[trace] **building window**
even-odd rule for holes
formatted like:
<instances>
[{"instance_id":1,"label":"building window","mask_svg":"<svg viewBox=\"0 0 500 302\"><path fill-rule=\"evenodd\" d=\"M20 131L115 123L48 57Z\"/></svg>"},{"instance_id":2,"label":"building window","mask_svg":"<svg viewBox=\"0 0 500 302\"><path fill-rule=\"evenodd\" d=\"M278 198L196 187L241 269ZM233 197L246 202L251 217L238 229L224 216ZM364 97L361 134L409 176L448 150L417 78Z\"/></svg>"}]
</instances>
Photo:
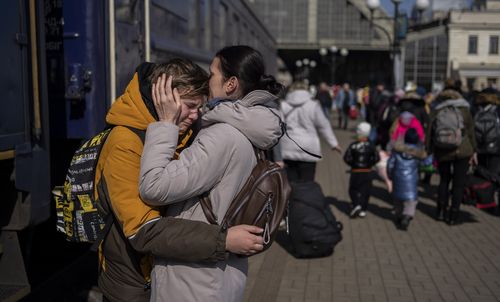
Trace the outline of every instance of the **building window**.
<instances>
[{"instance_id":1,"label":"building window","mask_svg":"<svg viewBox=\"0 0 500 302\"><path fill-rule=\"evenodd\" d=\"M477 54L478 37L476 36L469 36L468 43L468 54Z\"/></svg>"},{"instance_id":2,"label":"building window","mask_svg":"<svg viewBox=\"0 0 500 302\"><path fill-rule=\"evenodd\" d=\"M498 48L499 40L499 36L490 36L489 47L489 54L498 54Z\"/></svg>"},{"instance_id":3,"label":"building window","mask_svg":"<svg viewBox=\"0 0 500 302\"><path fill-rule=\"evenodd\" d=\"M467 78L466 81L467 81L467 85L468 91L473 91L475 87L476 78Z\"/></svg>"}]
</instances>

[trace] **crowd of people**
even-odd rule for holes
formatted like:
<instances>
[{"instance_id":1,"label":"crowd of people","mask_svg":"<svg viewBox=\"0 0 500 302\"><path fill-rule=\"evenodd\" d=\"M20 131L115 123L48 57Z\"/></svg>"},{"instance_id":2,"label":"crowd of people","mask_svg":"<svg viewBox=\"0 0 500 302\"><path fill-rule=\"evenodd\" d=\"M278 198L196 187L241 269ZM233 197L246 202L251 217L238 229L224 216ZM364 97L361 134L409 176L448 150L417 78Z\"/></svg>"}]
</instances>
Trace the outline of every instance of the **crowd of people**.
<instances>
[{"instance_id":1,"label":"crowd of people","mask_svg":"<svg viewBox=\"0 0 500 302\"><path fill-rule=\"evenodd\" d=\"M354 92L347 83L331 87L321 82L316 96L325 111L337 111L339 129L346 129L348 119L358 122L356 129L357 140L348 147L344 155L344 160L351 168L349 194L352 201L350 216L353 218L366 216L373 169L385 183L394 203L395 221L400 229L406 230L415 214L415 210L418 203L418 183L429 185L433 172L439 175L438 193L436 203L436 219L452 225L460 223L460 207L465 196L471 191L467 189L472 174L490 184L488 191L471 193L478 196L478 207L485 208L494 213L498 213L498 198L497 187L500 174L500 123L499 114L500 94L493 86L478 92L463 93L460 81L448 79L443 90L427 94L423 88L410 84L403 90L390 91L381 83L372 88L361 88ZM477 186L473 190L481 190L481 186Z\"/></svg>"}]
</instances>

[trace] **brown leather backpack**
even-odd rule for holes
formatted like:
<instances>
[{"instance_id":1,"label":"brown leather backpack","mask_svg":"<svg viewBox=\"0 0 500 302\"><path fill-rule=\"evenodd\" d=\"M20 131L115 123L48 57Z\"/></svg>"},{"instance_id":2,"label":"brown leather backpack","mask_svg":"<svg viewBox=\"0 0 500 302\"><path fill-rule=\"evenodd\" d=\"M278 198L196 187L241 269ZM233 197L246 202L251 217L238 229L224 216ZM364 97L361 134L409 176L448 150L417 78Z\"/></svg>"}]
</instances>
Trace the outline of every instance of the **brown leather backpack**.
<instances>
[{"instance_id":1,"label":"brown leather backpack","mask_svg":"<svg viewBox=\"0 0 500 302\"><path fill-rule=\"evenodd\" d=\"M218 221L217 217L213 212L212 204L207 193L200 198L200 203L209 223L214 224L219 224L224 228L229 228L236 225L245 224L258 226L264 229L263 235L264 241L264 250L269 248L276 235L279 225L285 214L288 208L288 202L291 190L285 171L277 164L268 160L263 151L254 148L257 158L257 163L248 179L240 191L232 201L222 221Z\"/></svg>"}]
</instances>

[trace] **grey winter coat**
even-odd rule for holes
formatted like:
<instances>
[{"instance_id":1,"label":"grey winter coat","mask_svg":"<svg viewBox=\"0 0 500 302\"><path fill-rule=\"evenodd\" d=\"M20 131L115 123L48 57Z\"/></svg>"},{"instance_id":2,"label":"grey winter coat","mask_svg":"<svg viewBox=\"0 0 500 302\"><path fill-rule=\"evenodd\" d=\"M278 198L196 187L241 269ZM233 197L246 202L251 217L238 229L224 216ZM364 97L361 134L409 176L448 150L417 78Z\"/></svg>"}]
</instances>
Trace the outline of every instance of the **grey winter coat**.
<instances>
[{"instance_id":1,"label":"grey winter coat","mask_svg":"<svg viewBox=\"0 0 500 302\"><path fill-rule=\"evenodd\" d=\"M289 136L303 148L313 154L321 155L320 140L318 133L321 134L331 148L338 146L338 142L334 134L330 123L323 112L319 102L312 99L310 93L305 90L297 90L288 94L285 101L281 102L281 108L284 115L287 126L287 132ZM288 160L312 162L320 160L304 152L291 140L285 135L280 142L282 156L284 160Z\"/></svg>"},{"instance_id":2,"label":"grey winter coat","mask_svg":"<svg viewBox=\"0 0 500 302\"><path fill-rule=\"evenodd\" d=\"M215 215L223 217L230 203L246 181L256 163L252 144L262 149L267 149L273 146L281 136L279 118L269 109L259 105L278 99L267 91L253 91L238 101L221 103L202 117L202 128L192 145L182 152L178 160L172 160L177 143L178 127L172 124L160 122L149 124L141 161L139 193L146 203L153 205L169 205L167 212L168 216L208 222L196 197L209 190ZM247 259L230 255L227 260L216 263L189 263L165 259L155 259L155 266L152 273L152 301L240 301L243 297L247 272Z\"/></svg>"},{"instance_id":3,"label":"grey winter coat","mask_svg":"<svg viewBox=\"0 0 500 302\"><path fill-rule=\"evenodd\" d=\"M387 164L387 174L393 182L393 196L400 201L417 201L418 197L418 175L420 161L426 157L426 154L424 150L413 145L396 144L390 157Z\"/></svg>"}]
</instances>

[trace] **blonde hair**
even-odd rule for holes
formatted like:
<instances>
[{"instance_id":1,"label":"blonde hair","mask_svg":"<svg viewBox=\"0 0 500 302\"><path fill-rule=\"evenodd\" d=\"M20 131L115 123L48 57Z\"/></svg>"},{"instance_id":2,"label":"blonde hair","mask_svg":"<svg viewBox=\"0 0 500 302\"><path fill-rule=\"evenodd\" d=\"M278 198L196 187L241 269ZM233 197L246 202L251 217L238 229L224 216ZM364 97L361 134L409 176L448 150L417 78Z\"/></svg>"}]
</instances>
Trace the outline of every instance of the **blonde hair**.
<instances>
[{"instance_id":1,"label":"blonde hair","mask_svg":"<svg viewBox=\"0 0 500 302\"><path fill-rule=\"evenodd\" d=\"M151 73L147 78L150 84L155 83L161 75L165 73L168 76L173 75L172 88L177 88L182 97L194 97L208 95L209 91L208 86L208 82L209 78L208 73L196 64L186 59L176 58L163 63L155 64Z\"/></svg>"}]
</instances>

